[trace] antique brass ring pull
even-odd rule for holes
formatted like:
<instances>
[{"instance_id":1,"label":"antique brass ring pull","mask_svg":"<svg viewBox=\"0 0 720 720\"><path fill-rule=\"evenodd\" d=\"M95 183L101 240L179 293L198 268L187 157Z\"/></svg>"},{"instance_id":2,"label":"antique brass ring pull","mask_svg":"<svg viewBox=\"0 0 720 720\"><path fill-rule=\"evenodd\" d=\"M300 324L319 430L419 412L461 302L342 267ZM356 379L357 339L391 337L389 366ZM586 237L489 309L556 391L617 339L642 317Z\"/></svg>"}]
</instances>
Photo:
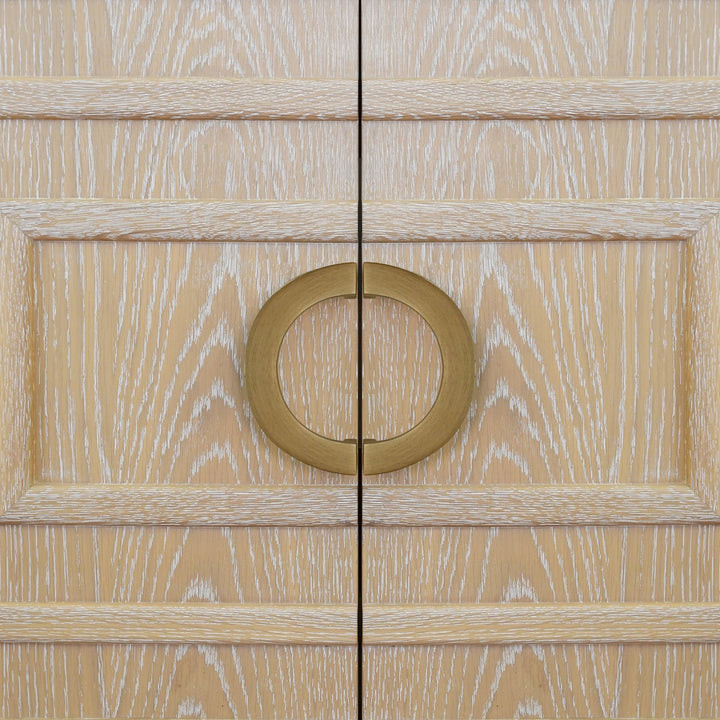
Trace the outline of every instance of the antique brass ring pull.
<instances>
[{"instance_id":1,"label":"antique brass ring pull","mask_svg":"<svg viewBox=\"0 0 720 720\"><path fill-rule=\"evenodd\" d=\"M416 274L393 266L366 262L363 266L363 297L383 296L397 300L414 309L426 320L438 341L442 360L442 376L437 397L429 412L419 423L405 433L385 440L363 439L363 466L366 474L389 472L415 463L442 447L457 431L469 409L474 382L473 342L467 325L459 309L443 291ZM354 474L357 470L357 444L356 440L338 441L314 433L296 419L283 399L277 370L280 348L286 332L300 314L316 303L334 297L357 297L357 266L351 262L318 269L298 277L275 293L261 309L250 331L246 353L246 380L249 399L256 420L271 440L284 450L302 461L319 468L345 474Z\"/></svg>"}]
</instances>

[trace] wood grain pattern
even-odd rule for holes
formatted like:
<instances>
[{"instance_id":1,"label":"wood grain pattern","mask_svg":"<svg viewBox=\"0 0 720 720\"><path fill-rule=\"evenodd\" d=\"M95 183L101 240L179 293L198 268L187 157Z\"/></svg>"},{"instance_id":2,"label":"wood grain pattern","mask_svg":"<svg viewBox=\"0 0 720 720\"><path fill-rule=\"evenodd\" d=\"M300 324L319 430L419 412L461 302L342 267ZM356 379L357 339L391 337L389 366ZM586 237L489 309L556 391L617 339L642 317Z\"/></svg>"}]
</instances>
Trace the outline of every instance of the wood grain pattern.
<instances>
[{"instance_id":1,"label":"wood grain pattern","mask_svg":"<svg viewBox=\"0 0 720 720\"><path fill-rule=\"evenodd\" d=\"M709 246L694 246L715 222L709 216L670 243L660 243L651 225L661 216L649 210L645 227L619 222L631 237L613 239L611 221L601 230L590 206L614 205L618 220L635 201L716 200L720 195L718 119L693 116L713 113L714 96L692 93L718 76L718 2L618 0L588 4L571 1L371 0L362 6L364 108L372 118L425 118L363 123L363 202L364 258L399 264L430 278L453 296L476 331L479 390L494 403L508 403L480 444L474 445L482 403L453 443L411 472L365 479L363 517L402 522L416 512L420 526L365 527L363 534L363 601L390 629L392 608L427 615L409 634L443 632L441 616L479 618L487 608L513 616L519 603L540 614L549 603L582 603L593 613L597 603L719 603L717 526L713 492L694 491L693 468L715 488L714 394L699 400L697 382L715 382L713 349L691 360L691 348L709 348L715 325L687 312L693 297L715 292L717 277L697 273L698 261L715 266ZM363 669L365 714L368 719L445 718L718 717L718 642L622 642L559 645L555 639L578 628L566 607L565 618L541 645L519 635L505 647L467 644L469 623L455 634L456 645L410 644L396 635L397 645L365 647ZM409 350L387 342L387 327L364 340L364 371L374 392L365 427L387 429L407 423L409 405L432 403L437 367L425 329L415 323ZM561 404L566 397L575 410L545 426L576 440L563 446L562 457L597 457L615 445L623 478L632 480L633 502L614 504L609 495L629 488L620 481L592 483L593 472L571 471L578 483L559 484L557 472L514 493L522 467L532 481L541 452L518 448L519 429L509 418L530 417L535 397L546 392ZM639 525L569 526L568 517L598 510L606 502L607 514L592 523L646 508L649 515ZM672 475L648 474L632 458L640 438L660 441L644 455L652 468L673 447ZM553 228L531 208L568 200L588 201L586 216L569 208ZM520 515L529 516L544 499L549 503L533 519L553 518L557 525L502 526ZM548 349L551 337L561 344L562 370L548 375ZM515 205L512 224L485 211L492 203ZM683 527L676 518L688 510L685 498L706 515ZM656 526L668 490L679 513ZM383 320L369 302L363 320L372 332ZM623 252L620 275L600 258ZM580 262L548 260L555 251L585 258ZM654 113L670 118L681 103L688 114L684 119L651 119ZM689 438L691 411L702 429L696 441ZM496 283L497 295L477 279L486 270ZM553 300L529 299L539 283ZM458 494L453 509L443 504L444 493ZM700 316L714 311L714 301L703 300ZM654 415L663 427L642 427ZM499 465L487 466L491 446ZM513 495L512 507L497 499Z\"/></svg>"},{"instance_id":2,"label":"wood grain pattern","mask_svg":"<svg viewBox=\"0 0 720 720\"><path fill-rule=\"evenodd\" d=\"M206 485L168 484L149 486L133 484L59 484L34 484L0 516L0 523L41 523L106 525L261 526L326 526L355 524L357 516L357 493L355 487L337 487L317 485L284 486L280 483L241 488L236 485ZM685 515L700 515L698 508L689 508Z\"/></svg>"},{"instance_id":3,"label":"wood grain pattern","mask_svg":"<svg viewBox=\"0 0 720 720\"><path fill-rule=\"evenodd\" d=\"M363 610L363 631L364 645L459 644L594 643L618 642L638 643L716 642L720 640L720 604L705 603L677 604L664 603L644 604L633 603L599 604L582 603L564 604L514 602L500 604L404 605L398 606L365 604Z\"/></svg>"},{"instance_id":4,"label":"wood grain pattern","mask_svg":"<svg viewBox=\"0 0 720 720\"><path fill-rule=\"evenodd\" d=\"M528 602L543 603L720 603L720 526L687 525L639 526L576 527L468 527L366 528L363 532L365 577L373 579L364 586L367 603L396 605L446 603L471 604Z\"/></svg>"},{"instance_id":5,"label":"wood grain pattern","mask_svg":"<svg viewBox=\"0 0 720 720\"><path fill-rule=\"evenodd\" d=\"M679 352L684 332L684 244L679 242L591 243L441 243L367 244L363 259L397 265L424 276L451 296L463 312L475 339L476 389L468 417L453 440L427 460L397 472L365 478L370 485L469 485L651 483L686 482L682 451L685 406L683 394L684 362ZM372 380L376 397L368 397L364 435L380 439L375 417L386 428L393 409L402 416L418 397L426 404L424 383L407 381L408 377L426 374L398 343L380 343L374 330L384 324L368 300L362 374Z\"/></svg>"},{"instance_id":6,"label":"wood grain pattern","mask_svg":"<svg viewBox=\"0 0 720 720\"><path fill-rule=\"evenodd\" d=\"M13 692L0 697L0 713L7 718L69 717L170 718L197 717L273 720L280 718L320 718L330 720L353 720L356 716L356 685L347 679L354 677L357 651L352 647L285 646L139 645L0 644L0 666L5 684ZM86 680L78 684L78 676Z\"/></svg>"},{"instance_id":7,"label":"wood grain pattern","mask_svg":"<svg viewBox=\"0 0 720 720\"><path fill-rule=\"evenodd\" d=\"M363 84L363 120L516 119L604 119L641 118L645 119L716 118L720 117L720 82L709 79L680 79L572 78L556 80L513 79L500 80L489 79L475 80L456 79L438 80L366 80Z\"/></svg>"},{"instance_id":8,"label":"wood grain pattern","mask_svg":"<svg viewBox=\"0 0 720 720\"><path fill-rule=\"evenodd\" d=\"M317 201L291 202L168 201L127 201L47 200L43 201L0 201L0 213L8 217L29 239L52 241L72 240L77 241L260 242L356 242L356 205L349 202L322 203Z\"/></svg>"},{"instance_id":9,"label":"wood grain pattern","mask_svg":"<svg viewBox=\"0 0 720 720\"><path fill-rule=\"evenodd\" d=\"M33 478L34 462L34 412L32 387L35 362L35 346L32 302L33 254L32 244L14 224L0 215L0 514L13 505L27 490Z\"/></svg>"},{"instance_id":10,"label":"wood grain pattern","mask_svg":"<svg viewBox=\"0 0 720 720\"><path fill-rule=\"evenodd\" d=\"M357 122L229 120L254 111L287 117L291 96L302 115L341 116L336 107L357 79L357 6L340 0L228 3L222 0L140 2L0 1L0 67L6 103L24 105L19 90L34 92L35 109L14 105L25 117L0 120L0 195L3 199L185 201L249 203L224 217L195 204L176 214L171 234L190 243L169 248L146 233L102 243L93 231L114 213L107 205L86 222L87 240L56 233L57 242L38 242L32 271L45 271L31 286L44 327L33 332L44 369L35 368L35 417L49 421L46 450L55 442L68 480L83 481L81 464L91 456L93 483L108 469L125 477L124 488L34 485L21 503L47 493L26 524L4 524L0 530L0 594L6 603L52 604L62 602L117 605L142 603L144 612L164 603L199 604L211 618L217 605L256 605L256 618L296 616L297 606L356 606L357 532L353 527L191 526L191 516L252 523L297 517L299 492L311 516L346 524L355 489L301 470L295 491L295 470L257 435L240 396L243 333L253 319L252 294L259 303L315 255L318 263L354 256ZM276 624L278 644L148 643L5 643L0 651L0 714L4 717L143 717L352 718L357 704L356 647L326 645L330 630L319 645L287 645L288 623ZM316 429L335 424L332 411L352 419L353 411L336 375L357 367L344 330L357 321L340 301L310 310L291 329L282 359L283 382L294 410ZM179 493L167 482L180 477L159 466L154 487L131 483L152 472L143 453L172 425L152 416L152 408L180 409L168 394L172 382L185 400L175 426L188 463ZM115 216L116 239L130 223L161 235L173 218L146 204L132 218ZM150 522L189 520L175 527L97 525L107 520L121 521L135 514ZM275 466L259 487L260 475L236 469L255 459ZM240 422L248 433L249 456L232 443ZM329 395L317 407L313 365ZM324 250L305 244L315 221ZM54 501L57 522L90 522L94 525L48 525ZM72 120L46 118L65 103ZM320 96L317 83L325 79L336 94ZM31 118L44 91L48 91L41 117ZM254 270L256 260L269 269L264 278ZM61 219L45 217L48 234ZM206 240L215 238L234 241L222 247ZM196 119L159 120L191 113Z\"/></svg>"},{"instance_id":11,"label":"wood grain pattern","mask_svg":"<svg viewBox=\"0 0 720 720\"><path fill-rule=\"evenodd\" d=\"M615 241L686 240L691 238L720 212L720 204L712 201L658 201L636 200L594 201L589 202L538 200L529 202L489 201L484 202L438 201L365 202L363 206L363 239L367 242L486 242ZM30 233L36 232L40 222L27 220L19 213L11 215Z\"/></svg>"},{"instance_id":12,"label":"wood grain pattern","mask_svg":"<svg viewBox=\"0 0 720 720\"><path fill-rule=\"evenodd\" d=\"M357 201L356 151L358 126L356 122L274 121L187 121L5 120L0 122L0 156L4 169L0 177L0 197L53 199L94 198L106 201L120 198L131 199L270 201Z\"/></svg>"},{"instance_id":13,"label":"wood grain pattern","mask_svg":"<svg viewBox=\"0 0 720 720\"><path fill-rule=\"evenodd\" d=\"M563 198L590 200L696 198L702 200L720 198L720 179L716 163L720 141L720 123L715 120L668 121L578 121L499 121L375 122L363 124L363 196L366 201L389 202L399 200L440 202L502 200L553 200Z\"/></svg>"},{"instance_id":14,"label":"wood grain pattern","mask_svg":"<svg viewBox=\"0 0 720 720\"><path fill-rule=\"evenodd\" d=\"M695 494L694 490L682 485L648 485L623 483L615 485L553 485L466 487L438 484L419 487L388 487L368 486L363 493L363 522L370 525L413 526L454 526L571 525L720 523L720 515Z\"/></svg>"},{"instance_id":15,"label":"wood grain pattern","mask_svg":"<svg viewBox=\"0 0 720 720\"><path fill-rule=\"evenodd\" d=\"M51 525L0 526L0 603L175 603L190 602L227 603L335 605L355 602L357 573L356 532L355 528L259 527L154 527Z\"/></svg>"},{"instance_id":16,"label":"wood grain pattern","mask_svg":"<svg viewBox=\"0 0 720 720\"><path fill-rule=\"evenodd\" d=\"M687 303L688 325L685 350L688 364L688 391L687 464L692 490L716 512L720 512L720 294L718 288L720 281L720 223L715 218L689 241L689 266Z\"/></svg>"},{"instance_id":17,"label":"wood grain pattern","mask_svg":"<svg viewBox=\"0 0 720 720\"><path fill-rule=\"evenodd\" d=\"M357 82L353 80L240 80L199 78L195 79L155 79L151 80L94 78L28 79L0 80L0 118L41 118L64 119L82 118L167 119L225 119L288 120L292 119L353 120L357 114Z\"/></svg>"},{"instance_id":18,"label":"wood grain pattern","mask_svg":"<svg viewBox=\"0 0 720 720\"><path fill-rule=\"evenodd\" d=\"M246 336L258 309L269 296L293 277L316 267L355 259L355 247L345 244L274 244L86 243L39 243L36 272L38 347L38 482L228 485L237 484L352 484L355 479L310 468L277 449L254 422L244 388L243 367ZM317 314L303 314L296 325L295 339L309 334L309 341L283 357L281 384L292 409L316 432L338 439L356 436L355 304L351 299L318 305Z\"/></svg>"},{"instance_id":19,"label":"wood grain pattern","mask_svg":"<svg viewBox=\"0 0 720 720\"><path fill-rule=\"evenodd\" d=\"M0 605L1 640L6 643L23 642L163 643L242 644L356 645L356 605L332 606L297 604L270 605L203 603L184 602L168 604L93 603L84 605L63 603L42 604L36 603L16 603ZM703 629L700 625L697 632L702 635Z\"/></svg>"},{"instance_id":20,"label":"wood grain pattern","mask_svg":"<svg viewBox=\"0 0 720 720\"><path fill-rule=\"evenodd\" d=\"M291 77L356 79L357 75L358 8L356 4L342 0L300 0L291 5L260 0L230 4L221 0L202 0L188 4L170 0L149 4L136 1L129 5L121 0L81 0L77 2L34 0L19 3L14 0L3 0L0 9L1 44L4 50L0 59L0 76L196 77L209 79L228 77L287 78Z\"/></svg>"},{"instance_id":21,"label":"wood grain pattern","mask_svg":"<svg viewBox=\"0 0 720 720\"><path fill-rule=\"evenodd\" d=\"M366 650L364 666L366 714L370 717L383 719L416 717L432 720L450 718L573 718L716 718L720 710L720 703L716 690L720 660L717 643L660 646L643 644L557 645L372 647ZM407 677L422 678L422 686L410 690Z\"/></svg>"},{"instance_id":22,"label":"wood grain pattern","mask_svg":"<svg viewBox=\"0 0 720 720\"><path fill-rule=\"evenodd\" d=\"M363 78L508 78L694 76L716 76L720 74L717 28L720 23L720 10L714 0L646 2L642 0L602 0L587 6L568 0L546 0L530 3L513 0L398 0L389 4L379 0L366 0L362 12L363 48Z\"/></svg>"}]
</instances>

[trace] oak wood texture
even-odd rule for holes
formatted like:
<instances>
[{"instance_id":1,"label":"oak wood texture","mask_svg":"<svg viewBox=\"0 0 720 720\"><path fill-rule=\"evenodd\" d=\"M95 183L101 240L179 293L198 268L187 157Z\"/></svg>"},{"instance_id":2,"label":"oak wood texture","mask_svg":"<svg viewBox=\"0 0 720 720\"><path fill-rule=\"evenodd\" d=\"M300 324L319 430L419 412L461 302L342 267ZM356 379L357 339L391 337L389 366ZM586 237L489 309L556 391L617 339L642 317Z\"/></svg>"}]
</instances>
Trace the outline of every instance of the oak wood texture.
<instances>
[{"instance_id":1,"label":"oak wood texture","mask_svg":"<svg viewBox=\"0 0 720 720\"><path fill-rule=\"evenodd\" d=\"M72 119L76 118L113 119L160 119L351 120L357 117L357 84L355 80L280 79L264 80L201 78L188 79L62 78L0 80L0 118Z\"/></svg>"},{"instance_id":2,"label":"oak wood texture","mask_svg":"<svg viewBox=\"0 0 720 720\"><path fill-rule=\"evenodd\" d=\"M636 603L596 604L585 603L569 604L531 603L516 602L491 605L404 605L394 606L366 604L363 609L364 645L439 644L443 643L464 644L566 643L647 642L657 643L676 642L717 642L720 638L720 603L671 604L667 603L641 604Z\"/></svg>"},{"instance_id":3,"label":"oak wood texture","mask_svg":"<svg viewBox=\"0 0 720 720\"><path fill-rule=\"evenodd\" d=\"M306 269L355 259L357 186L357 122L288 119L299 117L356 117L346 95L357 79L357 6L342 0L279 2L155 2L34 0L0 2L0 71L6 115L0 122L0 202L37 200L26 219L6 220L31 249L29 289L35 366L30 368L33 468L25 467L30 487L0 530L0 592L3 604L28 603L38 612L61 618L63 602L79 608L74 627L97 641L15 641L0 622L0 713L2 717L238 718L353 717L357 706L355 623L357 571L356 490L352 479L314 473L282 456L253 423L241 386L245 336L259 306L273 291ZM331 433L353 423L355 390L354 309L335 300L308 311L292 326L281 352L280 370L287 401L308 426ZM188 641L167 645L161 621L196 607L205 630L192 639L192 623L177 627ZM136 643L115 643L110 632L114 611L135 607ZM329 643L337 629L348 645ZM291 620L305 613L305 630ZM25 221L43 226L35 236Z\"/></svg>"},{"instance_id":4,"label":"oak wood texture","mask_svg":"<svg viewBox=\"0 0 720 720\"><path fill-rule=\"evenodd\" d=\"M161 604L115 603L72 604L66 603L39 604L35 603L16 603L0 605L0 619L3 629L3 641L12 643L35 642L175 643L251 644L256 645L290 644L309 645L356 645L357 605L320 606L289 604L276 605L243 603L230 605L203 602L199 603L186 602Z\"/></svg>"},{"instance_id":5,"label":"oak wood texture","mask_svg":"<svg viewBox=\"0 0 720 720\"><path fill-rule=\"evenodd\" d=\"M694 622L681 623L689 633L684 640L653 619L623 634L621 624L639 619L648 603L668 603L659 612L699 616L720 601L717 496L717 357L714 347L717 277L715 210L700 211L691 223L679 206L714 204L720 196L717 156L718 2L626 1L589 3L446 0L371 0L363 3L363 258L397 264L425 276L453 297L469 322L476 344L478 396L464 428L433 458L409 470L363 480L363 590L365 639L380 643L364 647L363 690L366 718L581 718L718 717L718 638L691 635ZM388 434L404 430L433 405L440 365L430 331L409 312L368 302L363 307L364 427ZM567 464L548 473L543 446L556 448ZM608 623L598 621L610 603L618 614Z\"/></svg>"},{"instance_id":6,"label":"oak wood texture","mask_svg":"<svg viewBox=\"0 0 720 720\"><path fill-rule=\"evenodd\" d=\"M607 78L524 79L501 79L366 80L363 86L363 120L452 119L641 119L720 118L720 82L714 79L642 78Z\"/></svg>"}]
</instances>

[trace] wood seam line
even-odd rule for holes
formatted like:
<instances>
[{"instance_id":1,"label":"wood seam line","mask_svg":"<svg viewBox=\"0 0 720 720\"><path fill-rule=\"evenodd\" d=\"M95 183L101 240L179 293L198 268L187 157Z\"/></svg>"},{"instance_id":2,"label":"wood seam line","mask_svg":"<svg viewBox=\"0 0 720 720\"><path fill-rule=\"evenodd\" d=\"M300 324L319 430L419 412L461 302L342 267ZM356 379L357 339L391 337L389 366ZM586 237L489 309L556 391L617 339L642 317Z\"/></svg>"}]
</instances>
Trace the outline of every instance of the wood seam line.
<instances>
[{"instance_id":1,"label":"wood seam line","mask_svg":"<svg viewBox=\"0 0 720 720\"><path fill-rule=\"evenodd\" d=\"M391 605L365 604L364 609L365 645L461 644L555 643L629 643L720 642L720 603L504 603L498 604Z\"/></svg>"},{"instance_id":2,"label":"wood seam line","mask_svg":"<svg viewBox=\"0 0 720 720\"><path fill-rule=\"evenodd\" d=\"M497 79L372 79L363 82L363 120L367 120L544 119L704 119L720 117L720 81L716 78L641 77L633 78L577 78L543 79L519 78Z\"/></svg>"},{"instance_id":3,"label":"wood seam line","mask_svg":"<svg viewBox=\"0 0 720 720\"><path fill-rule=\"evenodd\" d=\"M357 522L357 489L355 485L326 487L316 486L251 486L219 485L197 487L181 485L46 484L32 486L0 519L0 523L120 525L279 526L355 526Z\"/></svg>"},{"instance_id":4,"label":"wood seam line","mask_svg":"<svg viewBox=\"0 0 720 720\"><path fill-rule=\"evenodd\" d=\"M357 82L353 79L108 78L37 77L0 79L0 118L93 119L240 119L357 120ZM545 79L518 78L500 79L363 79L363 120L426 119L683 119L720 117L720 79L699 77L595 78L576 77Z\"/></svg>"},{"instance_id":5,"label":"wood seam line","mask_svg":"<svg viewBox=\"0 0 720 720\"><path fill-rule=\"evenodd\" d=\"M275 202L120 200L77 199L73 200L0 200L0 212L33 240L128 241L168 241L357 242L357 204L353 202L289 201ZM364 202L363 207L363 242L453 241L482 242L511 241L688 240L720 211L720 200L654 200L624 199L604 201L563 200L525 201L426 201Z\"/></svg>"},{"instance_id":6,"label":"wood seam line","mask_svg":"<svg viewBox=\"0 0 720 720\"><path fill-rule=\"evenodd\" d=\"M606 484L585 486L549 485L477 487L440 486L392 487L365 486L363 497L363 516L365 526L485 526L683 524L720 522L720 517L685 485ZM353 486L318 487L296 486L263 487L162 485L59 484L55 485L35 485L0 518L1 523L31 523L111 525L290 526L354 526L357 522L357 488Z\"/></svg>"},{"instance_id":7,"label":"wood seam line","mask_svg":"<svg viewBox=\"0 0 720 720\"><path fill-rule=\"evenodd\" d=\"M548 643L627 643L720 642L720 603L612 603L525 603L435 604L364 604L365 645ZM356 604L334 605L231 603L39 603L0 603L0 642L32 642L197 643L236 644L294 644L355 645L356 641Z\"/></svg>"}]
</instances>

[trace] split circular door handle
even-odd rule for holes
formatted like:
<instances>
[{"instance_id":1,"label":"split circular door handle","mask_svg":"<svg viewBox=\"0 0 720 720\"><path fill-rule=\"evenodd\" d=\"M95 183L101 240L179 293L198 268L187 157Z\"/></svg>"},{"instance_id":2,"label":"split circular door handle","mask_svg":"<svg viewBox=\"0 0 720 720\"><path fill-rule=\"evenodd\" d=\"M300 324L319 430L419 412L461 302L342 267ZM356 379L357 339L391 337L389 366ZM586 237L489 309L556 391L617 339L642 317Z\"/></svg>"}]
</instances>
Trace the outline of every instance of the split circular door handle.
<instances>
[{"instance_id":1,"label":"split circular door handle","mask_svg":"<svg viewBox=\"0 0 720 720\"><path fill-rule=\"evenodd\" d=\"M381 296L391 298L409 306L425 319L438 341L442 363L442 374L437 397L430 410L421 421L405 433L383 440L363 439L363 469L366 474L377 474L394 470L416 463L442 447L458 430L469 409L474 382L474 358L472 337L462 314L449 296L427 280L412 272L388 265L368 262L363 265L363 297ZM270 439L282 449L304 462L325 470L346 474L357 473L357 440L339 441L317 434L305 426L292 414L283 397L278 374L278 359L283 338L297 317L314 304L333 297L357 297L357 266L352 262L316 269L295 279L276 292L261 309L249 333L246 352L246 382L249 401L257 422Z\"/></svg>"}]
</instances>

